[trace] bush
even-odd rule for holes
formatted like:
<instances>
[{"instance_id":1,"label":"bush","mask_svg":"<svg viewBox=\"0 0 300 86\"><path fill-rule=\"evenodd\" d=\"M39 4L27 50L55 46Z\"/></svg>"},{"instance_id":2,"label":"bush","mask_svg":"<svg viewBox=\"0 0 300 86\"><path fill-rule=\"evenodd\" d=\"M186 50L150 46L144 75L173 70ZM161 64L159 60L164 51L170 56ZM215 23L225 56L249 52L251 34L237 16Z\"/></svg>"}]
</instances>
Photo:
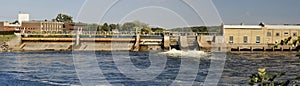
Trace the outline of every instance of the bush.
<instances>
[{"instance_id":1,"label":"bush","mask_svg":"<svg viewBox=\"0 0 300 86\"><path fill-rule=\"evenodd\" d=\"M285 72L282 72L274 75L267 72L266 73L266 69L264 68L259 68L257 73L255 73L250 76L250 80L249 85L267 86L286 86L290 85L290 84L291 82L290 80L282 81L284 80L276 81L275 80L276 78L280 78L281 76L285 75ZM294 81L291 85L293 86L297 85L296 84ZM299 80L300 78L299 76L295 79Z\"/></svg>"}]
</instances>

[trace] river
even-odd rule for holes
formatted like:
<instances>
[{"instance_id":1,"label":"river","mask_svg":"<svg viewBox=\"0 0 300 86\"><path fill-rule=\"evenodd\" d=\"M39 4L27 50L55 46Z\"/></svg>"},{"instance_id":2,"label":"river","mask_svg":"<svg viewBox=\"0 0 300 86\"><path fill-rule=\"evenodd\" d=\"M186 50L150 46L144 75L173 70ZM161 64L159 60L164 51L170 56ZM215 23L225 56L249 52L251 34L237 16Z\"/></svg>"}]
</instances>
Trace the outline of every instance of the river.
<instances>
[{"instance_id":1,"label":"river","mask_svg":"<svg viewBox=\"0 0 300 86\"><path fill-rule=\"evenodd\" d=\"M273 73L286 72L286 75L279 79L287 80L285 79L293 80L298 75L300 75L300 59L296 56L296 52L245 52L219 53L219 57L213 53L208 53L197 51L187 51L189 52L178 51L172 53L152 52L82 52L60 51L42 51L36 52L30 51L32 52L4 52L0 53L0 85L3 86L7 85L10 86L48 86L59 85L63 86L67 85L115 85L119 86L126 85L124 86L157 85L193 85L197 86L207 83L213 84L213 82L218 82L218 85L247 85L250 74L257 72L257 68L265 66L268 72ZM214 69L211 67L222 68L220 69ZM176 52L181 54L176 56ZM217 78L219 74L221 78ZM210 82L209 78L213 78Z\"/></svg>"}]
</instances>

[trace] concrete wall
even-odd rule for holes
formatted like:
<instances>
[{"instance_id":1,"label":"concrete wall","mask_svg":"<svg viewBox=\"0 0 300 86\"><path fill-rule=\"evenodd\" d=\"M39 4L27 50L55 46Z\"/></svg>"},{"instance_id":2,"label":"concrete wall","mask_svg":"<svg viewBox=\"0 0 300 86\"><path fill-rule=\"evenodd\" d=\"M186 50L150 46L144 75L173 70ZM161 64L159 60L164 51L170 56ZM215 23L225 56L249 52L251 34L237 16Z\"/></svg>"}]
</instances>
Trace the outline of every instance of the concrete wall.
<instances>
[{"instance_id":1,"label":"concrete wall","mask_svg":"<svg viewBox=\"0 0 300 86\"><path fill-rule=\"evenodd\" d=\"M36 51L43 50L41 51L46 50L57 50L55 51L62 50L68 50L72 48L73 43L71 42L25 42L19 47L23 50L28 51Z\"/></svg>"},{"instance_id":2,"label":"concrete wall","mask_svg":"<svg viewBox=\"0 0 300 86\"><path fill-rule=\"evenodd\" d=\"M82 51L130 51L132 48L134 44L135 43L125 42L82 42L81 47L79 49L75 49L75 50Z\"/></svg>"},{"instance_id":3,"label":"concrete wall","mask_svg":"<svg viewBox=\"0 0 300 86\"><path fill-rule=\"evenodd\" d=\"M277 41L284 40L285 38L292 37L292 40L297 40L300 32L300 30L290 29L286 29L282 28L284 29L267 29L264 34L265 34L266 39L265 41L270 44L274 44L276 40ZM267 36L268 31L269 32L271 33L271 36ZM276 33L280 33L278 37L276 34ZM283 34L285 33L289 33L287 35ZM292 41L288 42L291 43L292 43ZM295 34L295 35L293 34L294 32Z\"/></svg>"},{"instance_id":4,"label":"concrete wall","mask_svg":"<svg viewBox=\"0 0 300 86\"><path fill-rule=\"evenodd\" d=\"M20 34L16 34L15 33L16 37L8 41L7 44L9 45L9 49L13 49L17 47L22 43L21 39L21 35Z\"/></svg>"},{"instance_id":5,"label":"concrete wall","mask_svg":"<svg viewBox=\"0 0 300 86\"><path fill-rule=\"evenodd\" d=\"M264 39L264 30L262 29L250 29L252 28L247 29L241 28L243 29L233 29L227 28L226 30L225 28L225 32L224 34L225 38L225 42L228 43L230 42L230 36L233 36L233 43L236 44L256 44L256 37L259 36L260 38L260 43L264 43L265 42L261 39ZM248 37L246 38L248 39L246 43L244 40L244 37Z\"/></svg>"},{"instance_id":6,"label":"concrete wall","mask_svg":"<svg viewBox=\"0 0 300 86\"><path fill-rule=\"evenodd\" d=\"M5 26L8 26L10 24L7 22L0 22L0 31L5 31Z\"/></svg>"}]
</instances>

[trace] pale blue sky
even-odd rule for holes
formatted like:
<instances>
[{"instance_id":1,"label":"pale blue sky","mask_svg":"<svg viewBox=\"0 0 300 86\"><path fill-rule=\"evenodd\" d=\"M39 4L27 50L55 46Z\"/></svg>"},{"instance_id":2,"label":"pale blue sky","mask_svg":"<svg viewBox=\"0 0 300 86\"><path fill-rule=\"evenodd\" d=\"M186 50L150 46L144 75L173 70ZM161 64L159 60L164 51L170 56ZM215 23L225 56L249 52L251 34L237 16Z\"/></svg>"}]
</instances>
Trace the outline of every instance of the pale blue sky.
<instances>
[{"instance_id":1,"label":"pale blue sky","mask_svg":"<svg viewBox=\"0 0 300 86\"><path fill-rule=\"evenodd\" d=\"M296 24L300 23L300 0L212 0L216 7L221 17L225 24L238 24L242 22L246 24L257 24L262 21L268 24L280 24L289 23ZM140 20L154 26L168 27L166 28L185 26L185 22L189 23L189 25L203 25L199 17L192 11L187 7L181 4L177 3L181 1L173 0L158 0L156 6L164 6L169 9L165 9L157 7L148 7L138 10L136 10L136 7L148 6L151 0L148 1L144 0L120 0L121 5L116 4L116 7L109 9L114 11L108 11L108 15L104 17L100 22L118 23L133 20ZM12 21L17 20L17 15L19 11L30 14L31 20L38 20L51 19L55 17L58 13L64 13L73 16L77 22L77 17L83 4L86 0L3 0L0 4L0 21ZM124 15L126 9L130 9L135 10L134 12L130 12L130 14ZM104 0L96 0L99 2L99 5L109 3ZM99 7L98 3L94 3L95 7ZM102 10L98 10L95 8L94 11L104 11Z\"/></svg>"}]
</instances>

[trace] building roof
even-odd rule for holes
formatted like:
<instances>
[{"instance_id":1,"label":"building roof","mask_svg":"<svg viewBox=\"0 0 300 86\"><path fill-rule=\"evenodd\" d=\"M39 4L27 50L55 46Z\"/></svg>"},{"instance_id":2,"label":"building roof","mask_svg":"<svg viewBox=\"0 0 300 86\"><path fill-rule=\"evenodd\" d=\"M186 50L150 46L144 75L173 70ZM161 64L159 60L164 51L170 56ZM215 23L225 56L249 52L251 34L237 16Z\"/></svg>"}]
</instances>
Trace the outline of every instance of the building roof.
<instances>
[{"instance_id":1,"label":"building roof","mask_svg":"<svg viewBox=\"0 0 300 86\"><path fill-rule=\"evenodd\" d=\"M261 29L262 27L263 26L255 25L226 25L222 26L226 29L226 28L235 29ZM268 29L295 29L300 30L300 26L298 25L266 25L264 26Z\"/></svg>"},{"instance_id":2,"label":"building roof","mask_svg":"<svg viewBox=\"0 0 300 86\"><path fill-rule=\"evenodd\" d=\"M292 25L267 25L264 27L267 27L269 29L295 29L300 30L300 26Z\"/></svg>"},{"instance_id":3,"label":"building roof","mask_svg":"<svg viewBox=\"0 0 300 86\"><path fill-rule=\"evenodd\" d=\"M225 28L238 29L242 29L240 28L249 29L261 29L262 27L258 25L224 25L223 28L227 29Z\"/></svg>"}]
</instances>

